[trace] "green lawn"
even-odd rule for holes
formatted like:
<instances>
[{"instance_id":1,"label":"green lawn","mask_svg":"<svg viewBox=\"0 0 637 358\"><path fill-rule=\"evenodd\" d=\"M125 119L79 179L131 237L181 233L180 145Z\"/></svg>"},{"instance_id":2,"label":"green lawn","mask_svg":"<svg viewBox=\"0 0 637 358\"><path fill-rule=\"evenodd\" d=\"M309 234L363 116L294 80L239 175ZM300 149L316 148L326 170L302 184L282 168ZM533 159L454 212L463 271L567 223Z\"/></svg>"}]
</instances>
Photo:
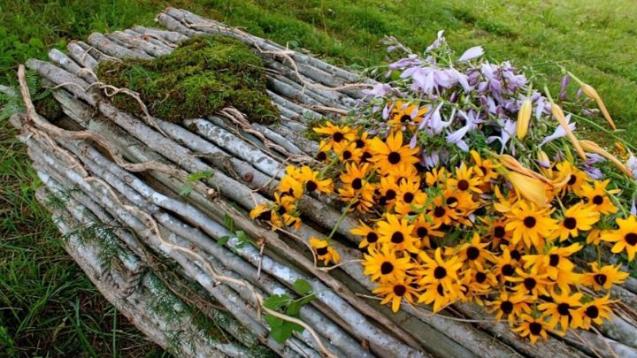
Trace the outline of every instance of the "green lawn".
<instances>
[{"instance_id":1,"label":"green lawn","mask_svg":"<svg viewBox=\"0 0 637 358\"><path fill-rule=\"evenodd\" d=\"M637 131L637 57L637 2L629 0L564 1L542 1L380 0L352 1L332 0L207 0L203 1L175 1L171 4L242 27L251 32L294 47L306 48L337 63L362 68L383 63L384 50L378 41L385 35L394 35L414 49L421 50L434 38L437 30L444 29L451 45L459 51L475 45L484 45L488 56L496 60L511 59L514 64L529 67L542 81L549 80L555 90L560 76L559 65L564 66L597 88L605 99L619 126L625 128L624 138L634 138ZM65 255L56 238L56 232L46 214L34 201L33 194L38 185L22 147L18 143L5 118L0 118L0 239L0 326L0 352L7 351L23 355L55 355L75 353L90 355L140 355L161 353L154 345L141 342L137 334L98 294L76 265ZM152 25L154 16L169 2L148 0L36 1L0 0L0 84L15 84L14 73L16 65L30 57L45 58L48 47L62 47L71 39L86 37L92 31L106 32L138 24Z\"/></svg>"}]
</instances>

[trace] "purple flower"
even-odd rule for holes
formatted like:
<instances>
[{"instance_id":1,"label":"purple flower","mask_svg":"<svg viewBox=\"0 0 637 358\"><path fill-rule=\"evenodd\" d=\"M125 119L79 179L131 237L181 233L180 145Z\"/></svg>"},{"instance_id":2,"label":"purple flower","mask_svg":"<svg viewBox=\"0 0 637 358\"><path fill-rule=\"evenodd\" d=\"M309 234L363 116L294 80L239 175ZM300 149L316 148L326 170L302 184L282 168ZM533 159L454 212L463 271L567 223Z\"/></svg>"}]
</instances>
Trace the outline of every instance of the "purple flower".
<instances>
[{"instance_id":1,"label":"purple flower","mask_svg":"<svg viewBox=\"0 0 637 358\"><path fill-rule=\"evenodd\" d=\"M516 122L508 119L497 121L500 125L501 129L500 136L491 136L487 138L487 143L492 143L498 140L501 144L501 152L503 152L506 145L510 139L515 133L516 129Z\"/></svg>"},{"instance_id":2,"label":"purple flower","mask_svg":"<svg viewBox=\"0 0 637 358\"><path fill-rule=\"evenodd\" d=\"M393 63L389 64L389 66L388 66L391 70L402 69L417 66L421 64L421 62L419 58L414 54L410 54L407 58L403 58Z\"/></svg>"},{"instance_id":3,"label":"purple flower","mask_svg":"<svg viewBox=\"0 0 637 358\"><path fill-rule=\"evenodd\" d=\"M570 75L567 74L562 77L562 78L560 86L560 90L559 97L562 101L566 99L567 95L567 88L570 82Z\"/></svg>"},{"instance_id":4,"label":"purple flower","mask_svg":"<svg viewBox=\"0 0 637 358\"><path fill-rule=\"evenodd\" d=\"M540 147L547 143L548 143L559 138L565 137L566 133L566 132L562 126L558 125L555 130L551 135L545 137L539 145ZM566 120L571 131L574 131L576 127L574 123L570 123L570 121L571 115L569 114L567 115L566 116Z\"/></svg>"},{"instance_id":5,"label":"purple flower","mask_svg":"<svg viewBox=\"0 0 637 358\"><path fill-rule=\"evenodd\" d=\"M635 198L633 198L632 201L632 203L630 211L631 215L637 215L637 207Z\"/></svg>"},{"instance_id":6,"label":"purple flower","mask_svg":"<svg viewBox=\"0 0 637 358\"><path fill-rule=\"evenodd\" d=\"M483 55L484 51L482 47L480 46L475 46L465 51L458 60L460 62L465 62L479 57Z\"/></svg>"},{"instance_id":7,"label":"purple flower","mask_svg":"<svg viewBox=\"0 0 637 358\"><path fill-rule=\"evenodd\" d=\"M440 69L432 66L422 67L415 66L408 68L401 73L401 78L412 78L412 90L422 92L428 95L432 95L440 89L445 89L453 87L459 83L467 92L470 88L465 75L454 69Z\"/></svg>"},{"instance_id":8,"label":"purple flower","mask_svg":"<svg viewBox=\"0 0 637 358\"><path fill-rule=\"evenodd\" d=\"M382 117L385 121L386 120L388 119L392 109L392 106L388 104L387 103L383 109L382 113Z\"/></svg>"},{"instance_id":9,"label":"purple flower","mask_svg":"<svg viewBox=\"0 0 637 358\"><path fill-rule=\"evenodd\" d=\"M444 44L446 43L446 41L444 37L444 30L439 30L437 34L437 37L431 45L426 48L426 52L429 52L436 49L440 47Z\"/></svg>"},{"instance_id":10,"label":"purple flower","mask_svg":"<svg viewBox=\"0 0 637 358\"><path fill-rule=\"evenodd\" d=\"M633 177L636 179L637 179L637 157L636 157L631 154L631 155L628 160L627 159L626 165L629 171L632 172Z\"/></svg>"},{"instance_id":11,"label":"purple flower","mask_svg":"<svg viewBox=\"0 0 637 358\"><path fill-rule=\"evenodd\" d=\"M379 97L383 97L392 92L393 88L389 85L384 83L380 83L373 86L372 89L368 89L363 91L363 92L366 96Z\"/></svg>"},{"instance_id":12,"label":"purple flower","mask_svg":"<svg viewBox=\"0 0 637 358\"><path fill-rule=\"evenodd\" d=\"M443 129L447 127L452 124L453 119L453 115L449 121L445 122L442 120L442 116L440 112L441 106L442 108L443 103L440 103L432 112L428 112L427 114L419 126L419 130L426 126L430 129L432 134L440 134L443 130Z\"/></svg>"}]
</instances>

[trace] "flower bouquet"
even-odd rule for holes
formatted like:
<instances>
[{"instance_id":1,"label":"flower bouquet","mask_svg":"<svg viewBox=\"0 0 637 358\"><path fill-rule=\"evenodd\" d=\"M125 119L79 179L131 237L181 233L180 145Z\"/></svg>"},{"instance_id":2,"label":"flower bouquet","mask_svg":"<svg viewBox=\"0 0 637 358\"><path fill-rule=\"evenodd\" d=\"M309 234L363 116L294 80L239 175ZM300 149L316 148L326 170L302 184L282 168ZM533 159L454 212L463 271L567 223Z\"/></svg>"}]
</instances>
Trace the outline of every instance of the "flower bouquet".
<instances>
[{"instance_id":1,"label":"flower bouquet","mask_svg":"<svg viewBox=\"0 0 637 358\"><path fill-rule=\"evenodd\" d=\"M361 264L365 274L377 284L373 292L396 313L404 305L430 305L434 314L457 302L471 302L485 307L498 320L506 321L516 333L531 340L546 339L549 333L563 335L570 329L591 329L613 314L612 286L625 281L637 250L637 213L635 208L637 161L631 152L636 148L615 135L615 124L596 90L565 70L559 94L551 94L547 88L537 88L538 78L526 75L508 62L495 64L483 59L482 47L471 48L458 57L452 52L441 31L435 40L421 55L413 52L393 38L387 38L388 52L395 60L374 72L385 71L386 81L365 92L367 96L350 114L337 121L319 120L308 135L320 139L316 164L287 167L272 203L257 205L250 216L279 230L294 230L303 220L296 205L304 195L344 206L342 218L353 215L360 224L350 232L358 237L358 246L364 253ZM332 242L339 239L335 227L327 237L312 237L309 242L316 265L343 265L341 255ZM594 126L616 140L615 155L594 142L576 137L576 123ZM603 117L611 130L598 125L596 117ZM575 95L568 91L571 82L579 88Z\"/></svg>"}]
</instances>

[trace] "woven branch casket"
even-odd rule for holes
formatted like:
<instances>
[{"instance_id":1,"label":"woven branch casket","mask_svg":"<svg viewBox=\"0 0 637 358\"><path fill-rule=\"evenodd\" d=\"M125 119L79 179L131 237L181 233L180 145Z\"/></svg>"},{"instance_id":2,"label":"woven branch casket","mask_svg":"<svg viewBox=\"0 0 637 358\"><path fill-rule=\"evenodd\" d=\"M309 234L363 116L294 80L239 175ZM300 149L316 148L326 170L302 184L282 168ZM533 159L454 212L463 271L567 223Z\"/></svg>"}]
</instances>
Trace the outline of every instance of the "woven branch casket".
<instances>
[{"instance_id":1,"label":"woven branch casket","mask_svg":"<svg viewBox=\"0 0 637 358\"><path fill-rule=\"evenodd\" d=\"M105 297L151 339L179 356L289 356L408 357L431 356L462 357L510 357L637 356L637 327L629 317L614 317L597 333L570 334L533 345L517 336L503 323L497 322L479 306L457 303L435 315L425 307L406 305L396 315L370 296L374 285L362 272L356 237L349 232L356 224L354 217L341 217L341 208L326 200L306 196L299 204L306 222L294 233L272 231L255 223L246 214L254 205L271 199L288 161L312 161L319 145L303 136L310 120L347 113L363 95L359 84L374 82L310 56L182 10L168 8L156 18L166 30L138 27L109 34L93 33L86 42L70 42L67 54L52 49L49 62L30 60L25 64L47 83L66 115L53 123L38 114L14 115L11 123L20 128L34 167L44 185L38 192L38 200L50 210L60 231L67 237L66 248ZM229 35L254 47L268 69L268 93L282 115L279 123L267 125L230 120L230 116L212 115L175 124L156 118L144 118L120 111L96 88L95 68L100 61L116 58L148 59L170 53L179 43L194 35ZM308 282L316 299L300 308L298 323L304 327L282 343L273 337L262 298L282 293L297 298L294 286L299 279ZM328 271L316 266L304 240L329 233L336 226L335 246L343 258L343 264ZM632 279L614 292L629 306L637 306L637 284ZM251 245L228 228L228 220L251 240ZM193 173L209 173L202 180L189 181Z\"/></svg>"}]
</instances>

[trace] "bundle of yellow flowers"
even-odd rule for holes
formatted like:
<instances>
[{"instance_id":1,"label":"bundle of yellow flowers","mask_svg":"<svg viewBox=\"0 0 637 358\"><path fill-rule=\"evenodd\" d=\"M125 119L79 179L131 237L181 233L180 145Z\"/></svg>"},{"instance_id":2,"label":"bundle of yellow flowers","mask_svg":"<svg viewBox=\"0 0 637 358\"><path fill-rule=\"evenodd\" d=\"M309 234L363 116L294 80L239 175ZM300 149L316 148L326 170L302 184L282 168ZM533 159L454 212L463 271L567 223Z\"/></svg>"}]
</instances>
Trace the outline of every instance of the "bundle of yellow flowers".
<instances>
[{"instance_id":1,"label":"bundle of yellow flowers","mask_svg":"<svg viewBox=\"0 0 637 358\"><path fill-rule=\"evenodd\" d=\"M611 287L625 281L629 274L622 271L622 263L634 260L637 249L637 216L627 208L634 183L631 168L600 147L575 138L570 119L551 98L532 91L531 86L506 64L498 67L485 62L466 63L463 73L446 68L447 83L435 76L443 67L412 56L389 65L389 70L401 70L399 78L377 88L363 108L338 122L324 121L312 129L321 137L316 166L288 166L274 197L274 204L257 206L250 215L276 228L293 227L302 224L297 202L303 195L328 196L345 204L344 215L355 215L361 222L351 233L358 235L364 273L378 285L373 292L396 313L402 304L429 304L435 313L456 302L471 302L485 307L499 320L507 321L516 333L531 340L546 339L548 332L563 334L569 329L588 329L612 315ZM331 244L332 237L310 239L315 257L326 265L339 263L340 255ZM623 256L613 264L606 260L611 253ZM429 84L427 73L434 73ZM621 168L617 171L609 162Z\"/></svg>"}]
</instances>

